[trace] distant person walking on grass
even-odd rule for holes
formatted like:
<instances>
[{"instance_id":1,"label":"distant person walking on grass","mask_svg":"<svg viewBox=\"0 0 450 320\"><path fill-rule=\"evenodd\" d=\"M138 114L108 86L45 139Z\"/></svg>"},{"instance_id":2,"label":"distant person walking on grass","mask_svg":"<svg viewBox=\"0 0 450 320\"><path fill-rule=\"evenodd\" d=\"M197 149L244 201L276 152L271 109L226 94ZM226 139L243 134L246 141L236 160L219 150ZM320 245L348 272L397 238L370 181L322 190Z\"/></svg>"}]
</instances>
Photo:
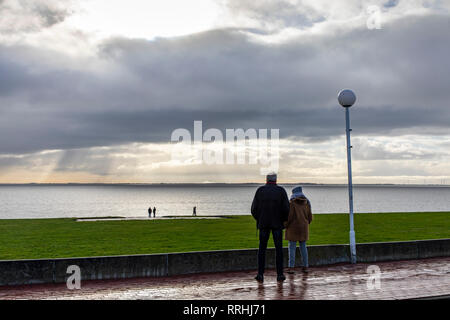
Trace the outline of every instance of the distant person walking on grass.
<instances>
[{"instance_id":1,"label":"distant person walking on grass","mask_svg":"<svg viewBox=\"0 0 450 320\"><path fill-rule=\"evenodd\" d=\"M196 206L194 206L193 209L193 216L196 216Z\"/></svg>"},{"instance_id":2,"label":"distant person walking on grass","mask_svg":"<svg viewBox=\"0 0 450 320\"><path fill-rule=\"evenodd\" d=\"M271 231L276 250L276 259L277 281L283 281L286 279L283 273L282 231L284 224L288 219L289 209L289 201L285 189L277 185L277 175L273 173L266 176L266 185L262 186L258 188L254 197L251 208L251 212L257 223L257 227L259 231L258 269L258 273L255 279L260 282L264 282L264 277L266 250L269 237Z\"/></svg>"},{"instance_id":3,"label":"distant person walking on grass","mask_svg":"<svg viewBox=\"0 0 450 320\"><path fill-rule=\"evenodd\" d=\"M148 209L149 218L151 218L152 213L152 209L150 206Z\"/></svg>"},{"instance_id":4,"label":"distant person walking on grass","mask_svg":"<svg viewBox=\"0 0 450 320\"><path fill-rule=\"evenodd\" d=\"M155 219L156 213L156 207L153 207L153 216Z\"/></svg>"},{"instance_id":5,"label":"distant person walking on grass","mask_svg":"<svg viewBox=\"0 0 450 320\"><path fill-rule=\"evenodd\" d=\"M293 188L290 200L290 207L288 219L286 226L285 239L289 241L289 250L288 273L294 273L295 261L296 245L298 240L303 262L302 272L307 273L308 271L308 254L306 246L306 242L309 238L309 225L313 219L310 201L307 198L302 191L302 187Z\"/></svg>"}]
</instances>

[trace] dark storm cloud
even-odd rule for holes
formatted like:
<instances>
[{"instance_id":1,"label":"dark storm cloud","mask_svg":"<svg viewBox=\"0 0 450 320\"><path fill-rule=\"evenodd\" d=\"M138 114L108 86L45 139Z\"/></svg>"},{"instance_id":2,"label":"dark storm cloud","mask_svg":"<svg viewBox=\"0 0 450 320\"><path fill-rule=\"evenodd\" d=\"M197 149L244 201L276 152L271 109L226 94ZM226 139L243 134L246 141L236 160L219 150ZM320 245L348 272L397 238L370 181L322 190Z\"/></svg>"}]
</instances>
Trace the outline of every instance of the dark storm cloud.
<instances>
[{"instance_id":1,"label":"dark storm cloud","mask_svg":"<svg viewBox=\"0 0 450 320\"><path fill-rule=\"evenodd\" d=\"M356 91L358 98L357 105L352 110L352 125L356 133L384 135L405 133L416 134L445 131L449 127L450 119L448 83L450 79L448 16L435 15L418 17L411 16L383 26L383 30L336 30L333 34L298 37L282 44L265 44L254 40L249 33L233 29L216 30L189 36L151 41L119 38L111 39L101 45L98 57L82 60L31 47L0 47L0 153L25 153L48 149L66 149L119 144L130 142L169 142L172 130L180 127L192 130L193 120L203 120L204 128L279 128L282 137L322 140L343 134L343 109L337 106L336 95L341 88L350 87Z\"/></svg>"},{"instance_id":2,"label":"dark storm cloud","mask_svg":"<svg viewBox=\"0 0 450 320\"><path fill-rule=\"evenodd\" d=\"M69 9L73 2L70 0L0 0L0 34L6 34L26 32L36 32L44 28L50 27L65 20L65 18L72 14L72 9Z\"/></svg>"},{"instance_id":3,"label":"dark storm cloud","mask_svg":"<svg viewBox=\"0 0 450 320\"><path fill-rule=\"evenodd\" d=\"M383 6L387 8L391 8L397 6L399 2L399 0L388 0Z\"/></svg>"},{"instance_id":4,"label":"dark storm cloud","mask_svg":"<svg viewBox=\"0 0 450 320\"><path fill-rule=\"evenodd\" d=\"M280 28L287 27L307 27L312 25L316 22L324 21L325 17L321 15L318 11L304 3L300 6L292 1L270 0L263 3L250 0L227 0L227 6L233 16L244 16L253 20L259 21L263 26L267 26Z\"/></svg>"}]
</instances>

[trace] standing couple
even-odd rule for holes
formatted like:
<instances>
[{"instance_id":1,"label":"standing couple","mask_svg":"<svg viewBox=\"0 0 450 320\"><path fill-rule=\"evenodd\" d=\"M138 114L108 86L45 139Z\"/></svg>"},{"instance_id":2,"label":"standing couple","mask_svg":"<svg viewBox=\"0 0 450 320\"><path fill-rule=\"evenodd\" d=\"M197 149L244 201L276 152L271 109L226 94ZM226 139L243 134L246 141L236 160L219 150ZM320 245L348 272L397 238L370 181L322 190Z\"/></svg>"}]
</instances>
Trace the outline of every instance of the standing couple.
<instances>
[{"instance_id":1,"label":"standing couple","mask_svg":"<svg viewBox=\"0 0 450 320\"><path fill-rule=\"evenodd\" d=\"M285 239L289 241L289 252L288 273L294 273L296 244L299 242L303 263L302 272L308 272L308 255L306 247L306 242L309 236L309 225L312 220L312 214L310 202L302 192L302 187L297 187L292 190L292 194L289 201L286 191L281 187L277 185L277 174L267 174L266 185L259 187L252 202L251 213L256 220L259 231L258 273L255 279L260 282L264 282L265 259L268 240L271 232L276 250L276 259L277 281L283 281L286 279L283 273L283 264L282 237L283 229L286 228Z\"/></svg>"}]
</instances>

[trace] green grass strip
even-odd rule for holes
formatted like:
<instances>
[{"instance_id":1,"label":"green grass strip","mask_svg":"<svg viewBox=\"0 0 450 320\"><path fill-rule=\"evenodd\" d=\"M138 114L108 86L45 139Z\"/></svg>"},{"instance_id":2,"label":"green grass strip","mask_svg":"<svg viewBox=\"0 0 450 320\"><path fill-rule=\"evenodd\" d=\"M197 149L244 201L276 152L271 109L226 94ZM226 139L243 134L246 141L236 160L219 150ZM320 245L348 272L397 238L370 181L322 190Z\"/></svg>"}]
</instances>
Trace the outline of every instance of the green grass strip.
<instances>
[{"instance_id":1,"label":"green grass strip","mask_svg":"<svg viewBox=\"0 0 450 320\"><path fill-rule=\"evenodd\" d=\"M0 260L15 259L27 259L141 254L255 248L259 245L253 217L248 216L232 216L228 219L167 220L75 222L75 219L34 219L0 220ZM355 214L356 239L358 243L450 238L450 212L433 212L428 213L391 213ZM309 245L328 244L348 244L348 214L324 214L315 216L310 228L310 236ZM273 247L272 239L268 246Z\"/></svg>"}]
</instances>

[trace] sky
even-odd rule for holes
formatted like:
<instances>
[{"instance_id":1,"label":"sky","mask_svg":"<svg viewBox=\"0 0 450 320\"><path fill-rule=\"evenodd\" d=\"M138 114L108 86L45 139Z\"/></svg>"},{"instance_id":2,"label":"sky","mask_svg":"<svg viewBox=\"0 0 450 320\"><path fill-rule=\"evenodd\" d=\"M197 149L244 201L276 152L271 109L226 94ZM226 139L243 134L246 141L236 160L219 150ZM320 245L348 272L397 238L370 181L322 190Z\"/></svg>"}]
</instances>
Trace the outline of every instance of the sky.
<instances>
[{"instance_id":1,"label":"sky","mask_svg":"<svg viewBox=\"0 0 450 320\"><path fill-rule=\"evenodd\" d=\"M198 158L198 150L229 150L234 146L218 137L194 146L194 121L202 121L203 133L212 128L226 136L226 129L279 129L279 140L271 140L277 147L277 168L280 182L347 183L344 109L336 101L340 89L351 88L356 93L357 102L351 109L353 176L354 183L425 183L450 184L450 0L276 0L166 0L162 1L114 0L0 0L0 183L63 183L67 182L102 183L193 183L216 182L236 183L264 181L261 162L228 163L208 162ZM177 144L172 138L174 130L182 128L193 137L185 144ZM173 147L182 147L183 159L174 159Z\"/></svg>"}]
</instances>

